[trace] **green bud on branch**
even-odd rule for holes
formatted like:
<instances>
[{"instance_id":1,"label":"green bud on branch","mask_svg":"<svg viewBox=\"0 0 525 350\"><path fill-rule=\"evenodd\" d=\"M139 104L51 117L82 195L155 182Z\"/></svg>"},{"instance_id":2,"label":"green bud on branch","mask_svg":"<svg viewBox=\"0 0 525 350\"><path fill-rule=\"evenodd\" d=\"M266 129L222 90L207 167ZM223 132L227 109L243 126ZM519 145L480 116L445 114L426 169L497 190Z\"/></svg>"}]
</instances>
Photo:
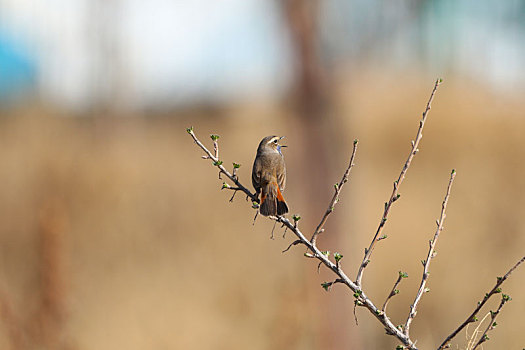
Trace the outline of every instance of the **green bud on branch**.
<instances>
[{"instance_id":1,"label":"green bud on branch","mask_svg":"<svg viewBox=\"0 0 525 350\"><path fill-rule=\"evenodd\" d=\"M328 291L330 286L333 284L330 282L325 282L320 285L326 290L324 291Z\"/></svg>"}]
</instances>

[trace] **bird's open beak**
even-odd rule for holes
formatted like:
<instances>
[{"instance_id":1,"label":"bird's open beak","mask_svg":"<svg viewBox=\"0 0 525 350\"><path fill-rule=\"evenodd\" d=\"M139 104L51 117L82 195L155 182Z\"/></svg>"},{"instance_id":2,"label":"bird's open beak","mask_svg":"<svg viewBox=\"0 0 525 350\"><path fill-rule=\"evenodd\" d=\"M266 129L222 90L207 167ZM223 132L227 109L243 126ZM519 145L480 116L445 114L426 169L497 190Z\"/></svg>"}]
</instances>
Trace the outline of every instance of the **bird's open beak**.
<instances>
[{"instance_id":1,"label":"bird's open beak","mask_svg":"<svg viewBox=\"0 0 525 350\"><path fill-rule=\"evenodd\" d=\"M279 140L281 140L286 136L281 136ZM288 147L285 145L279 145L282 147Z\"/></svg>"}]
</instances>

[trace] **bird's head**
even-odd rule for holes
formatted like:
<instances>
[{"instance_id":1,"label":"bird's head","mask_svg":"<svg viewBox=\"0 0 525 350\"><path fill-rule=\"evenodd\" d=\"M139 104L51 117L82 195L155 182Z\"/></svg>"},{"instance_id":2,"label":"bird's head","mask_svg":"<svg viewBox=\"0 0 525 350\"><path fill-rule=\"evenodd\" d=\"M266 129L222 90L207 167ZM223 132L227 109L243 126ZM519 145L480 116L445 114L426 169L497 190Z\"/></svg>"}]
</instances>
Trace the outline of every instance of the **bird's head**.
<instances>
[{"instance_id":1,"label":"bird's head","mask_svg":"<svg viewBox=\"0 0 525 350\"><path fill-rule=\"evenodd\" d=\"M280 144L280 142L284 137L285 136L278 137L280 136L266 136L260 143L258 149L258 153L274 153L272 152L278 153L282 155L281 150L282 147L288 147L285 145Z\"/></svg>"}]
</instances>

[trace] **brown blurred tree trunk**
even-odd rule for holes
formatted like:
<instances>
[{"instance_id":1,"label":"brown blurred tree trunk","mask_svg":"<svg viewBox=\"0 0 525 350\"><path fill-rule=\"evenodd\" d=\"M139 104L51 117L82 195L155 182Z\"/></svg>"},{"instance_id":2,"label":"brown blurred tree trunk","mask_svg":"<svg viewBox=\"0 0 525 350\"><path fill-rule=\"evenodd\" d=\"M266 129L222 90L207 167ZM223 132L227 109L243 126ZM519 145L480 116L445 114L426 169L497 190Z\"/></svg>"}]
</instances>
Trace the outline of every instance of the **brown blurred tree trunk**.
<instances>
[{"instance_id":1,"label":"brown blurred tree trunk","mask_svg":"<svg viewBox=\"0 0 525 350\"><path fill-rule=\"evenodd\" d=\"M67 219L62 201L57 198L48 198L41 208L38 229L39 251L40 306L35 319L34 342L45 349L65 349L70 348L66 344L64 331L66 312L65 263L65 234L67 223Z\"/></svg>"},{"instance_id":2,"label":"brown blurred tree trunk","mask_svg":"<svg viewBox=\"0 0 525 350\"><path fill-rule=\"evenodd\" d=\"M304 168L298 170L304 175L307 184L316 184L308 187L308 191L302 191L308 196L301 199L308 205L306 217L310 218L306 227L314 227L320 219L332 194L331 179L337 179L330 166L331 154L327 140L333 140L336 131L331 117L333 106L331 99L329 75L324 71L319 52L319 44L318 17L320 1L284 0L281 2L285 20L289 30L294 57L294 89L293 93L295 118L293 127L300 131L301 148L301 158L298 163ZM339 299L332 295L315 300L319 323L319 331L316 348L337 348L353 349L360 348L360 341L357 334L348 322L353 322L351 297ZM330 233L320 236L321 246L333 249L341 244L337 236L336 222L332 222ZM318 276L308 274L312 277L311 288L318 286Z\"/></svg>"},{"instance_id":3,"label":"brown blurred tree trunk","mask_svg":"<svg viewBox=\"0 0 525 350\"><path fill-rule=\"evenodd\" d=\"M304 167L300 170L311 184L328 184L324 186L308 186L307 197L302 199L309 203L307 217L312 218L307 227L315 225L314 220L320 219L332 193L332 187L328 182L336 177L332 173L330 165L330 156L327 141L333 139L335 129L331 118L332 106L329 93L330 89L329 77L323 69L318 47L319 37L318 25L319 1L283 0L282 5L285 20L289 29L294 57L294 110L295 120L294 125L300 132L302 142L300 146L302 157L299 162ZM351 298L341 300L333 296L322 297L315 301L318 310L319 330L316 348L336 348L353 349L360 348L360 341L357 334L350 325L352 308ZM338 230L333 225L330 234L322 235L320 239L321 245L332 248L337 247L340 242L335 234ZM311 275L315 281L311 281L313 289L318 284L317 276Z\"/></svg>"}]
</instances>

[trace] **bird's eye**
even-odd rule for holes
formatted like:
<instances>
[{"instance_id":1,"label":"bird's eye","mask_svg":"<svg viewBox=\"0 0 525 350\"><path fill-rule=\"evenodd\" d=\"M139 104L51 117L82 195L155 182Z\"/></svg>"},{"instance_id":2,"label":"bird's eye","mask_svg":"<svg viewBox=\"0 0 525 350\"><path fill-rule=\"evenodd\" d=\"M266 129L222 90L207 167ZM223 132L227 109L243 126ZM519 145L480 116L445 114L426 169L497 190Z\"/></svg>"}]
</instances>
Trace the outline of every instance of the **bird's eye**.
<instances>
[{"instance_id":1,"label":"bird's eye","mask_svg":"<svg viewBox=\"0 0 525 350\"><path fill-rule=\"evenodd\" d=\"M278 142L278 140L276 139L273 141L276 145Z\"/></svg>"}]
</instances>

